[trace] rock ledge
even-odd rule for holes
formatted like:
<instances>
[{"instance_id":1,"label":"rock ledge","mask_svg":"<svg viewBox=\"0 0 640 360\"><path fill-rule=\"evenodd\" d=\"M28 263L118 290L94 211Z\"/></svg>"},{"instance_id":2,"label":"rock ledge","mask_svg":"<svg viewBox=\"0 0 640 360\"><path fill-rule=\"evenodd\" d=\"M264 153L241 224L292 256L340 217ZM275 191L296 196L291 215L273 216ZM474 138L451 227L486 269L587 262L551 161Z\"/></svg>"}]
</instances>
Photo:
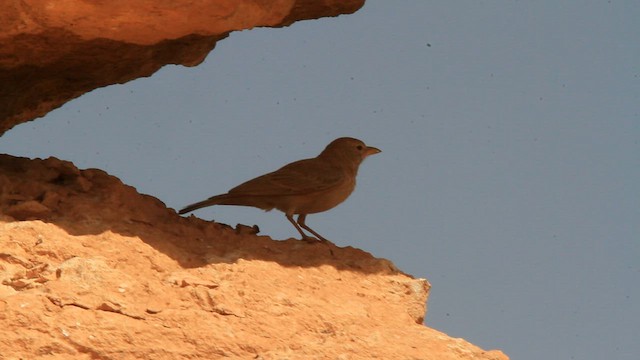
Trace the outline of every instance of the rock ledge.
<instances>
[{"instance_id":1,"label":"rock ledge","mask_svg":"<svg viewBox=\"0 0 640 360\"><path fill-rule=\"evenodd\" d=\"M485 351L461 339L456 339L422 325L429 288L428 282L402 273L391 262L350 247L342 248L326 244L311 244L293 239L281 241L193 217L182 218L155 198L141 194L101 170L78 170L73 164L56 159L36 160L0 155L0 352L5 358L90 359L186 359L193 358L320 359L508 359L500 351Z\"/></svg>"}]
</instances>

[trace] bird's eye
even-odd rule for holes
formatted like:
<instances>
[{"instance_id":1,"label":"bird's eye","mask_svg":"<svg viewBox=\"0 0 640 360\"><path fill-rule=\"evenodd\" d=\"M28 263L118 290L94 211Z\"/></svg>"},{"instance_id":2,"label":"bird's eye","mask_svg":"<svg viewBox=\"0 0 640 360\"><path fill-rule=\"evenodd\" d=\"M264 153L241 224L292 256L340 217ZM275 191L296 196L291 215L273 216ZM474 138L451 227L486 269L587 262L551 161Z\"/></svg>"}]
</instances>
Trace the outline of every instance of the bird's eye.
<instances>
[{"instance_id":1,"label":"bird's eye","mask_svg":"<svg viewBox=\"0 0 640 360\"><path fill-rule=\"evenodd\" d=\"M357 149L361 151L363 148L363 146L361 145L357 145Z\"/></svg>"}]
</instances>

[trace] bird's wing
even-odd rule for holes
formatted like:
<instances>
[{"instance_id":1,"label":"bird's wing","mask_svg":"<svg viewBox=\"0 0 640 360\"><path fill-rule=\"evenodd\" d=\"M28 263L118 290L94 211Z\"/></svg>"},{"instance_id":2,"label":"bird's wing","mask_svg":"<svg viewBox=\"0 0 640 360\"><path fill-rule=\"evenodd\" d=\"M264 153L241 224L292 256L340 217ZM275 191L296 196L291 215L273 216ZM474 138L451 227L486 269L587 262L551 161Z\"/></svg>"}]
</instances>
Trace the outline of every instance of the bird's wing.
<instances>
[{"instance_id":1,"label":"bird's wing","mask_svg":"<svg viewBox=\"0 0 640 360\"><path fill-rule=\"evenodd\" d=\"M230 190L228 194L241 195L270 196L299 195L307 194L320 191L327 190L338 185L343 181L344 177L343 173L339 170L322 161L318 161L317 157L298 161L287 165L276 171L269 173L248 181Z\"/></svg>"}]
</instances>

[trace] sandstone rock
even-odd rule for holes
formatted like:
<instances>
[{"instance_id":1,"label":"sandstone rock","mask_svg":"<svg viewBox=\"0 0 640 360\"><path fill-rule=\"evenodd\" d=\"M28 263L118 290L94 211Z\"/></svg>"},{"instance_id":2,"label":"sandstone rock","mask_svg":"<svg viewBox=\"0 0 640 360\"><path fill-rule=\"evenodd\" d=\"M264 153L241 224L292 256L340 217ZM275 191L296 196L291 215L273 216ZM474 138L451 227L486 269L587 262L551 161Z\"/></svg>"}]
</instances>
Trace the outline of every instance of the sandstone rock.
<instances>
[{"instance_id":1,"label":"sandstone rock","mask_svg":"<svg viewBox=\"0 0 640 360\"><path fill-rule=\"evenodd\" d=\"M351 13L364 5L364 0L213 0L180 2L139 0L86 1L82 0L51 1L33 0L4 0L0 13L0 135L17 124L37 118L68 101L96 88L149 76L166 64L179 64L191 67L199 64L214 47L217 41L226 37L231 31L247 29L260 26L281 27L300 20Z\"/></svg>"},{"instance_id":2,"label":"sandstone rock","mask_svg":"<svg viewBox=\"0 0 640 360\"><path fill-rule=\"evenodd\" d=\"M311 244L292 239L277 241L258 235L259 227L242 225L232 227L191 217L183 218L151 196L143 195L100 169L78 170L73 164L53 158L32 160L0 154L0 359L213 359L222 357L264 359L508 359L499 351L485 351L461 339L455 339L423 325L430 284L401 272L388 260L376 258L361 250L321 243ZM33 119L92 89L150 75L166 64L196 65L231 31L259 26L285 26L299 20L350 13L363 6L364 0L217 0L186 2L133 0L95 1L69 0L65 1L5 0L0 16L0 135L16 124Z\"/></svg>"},{"instance_id":3,"label":"sandstone rock","mask_svg":"<svg viewBox=\"0 0 640 360\"><path fill-rule=\"evenodd\" d=\"M37 201L33 200L29 200L9 207L6 211L7 215L9 215L19 220L37 219L40 218L47 217L51 211L48 207Z\"/></svg>"},{"instance_id":4,"label":"sandstone rock","mask_svg":"<svg viewBox=\"0 0 640 360\"><path fill-rule=\"evenodd\" d=\"M54 159L34 160L0 155L0 173L3 177L0 199L0 353L5 358L90 359L180 359L221 357L267 359L508 359L500 351L485 351L461 339L456 339L422 325L430 283L402 273L391 262L350 247L340 248L330 244L311 244L293 239L278 241L193 217L183 219L157 199L140 194L117 179L99 170L78 170ZM19 221L7 213L25 186L27 191L19 201L23 203L45 201L36 193L58 194L58 201L50 201L50 213L38 220ZM84 179L89 185L87 190L77 186L75 179Z\"/></svg>"}]
</instances>

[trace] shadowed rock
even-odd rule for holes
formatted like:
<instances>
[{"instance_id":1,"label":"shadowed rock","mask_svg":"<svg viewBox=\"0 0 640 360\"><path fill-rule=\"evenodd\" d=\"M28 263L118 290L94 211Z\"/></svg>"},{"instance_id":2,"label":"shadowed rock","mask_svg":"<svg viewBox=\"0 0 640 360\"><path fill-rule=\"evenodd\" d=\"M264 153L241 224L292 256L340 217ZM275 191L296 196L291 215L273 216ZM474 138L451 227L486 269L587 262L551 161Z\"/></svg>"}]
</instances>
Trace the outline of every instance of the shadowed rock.
<instances>
[{"instance_id":1,"label":"shadowed rock","mask_svg":"<svg viewBox=\"0 0 640 360\"><path fill-rule=\"evenodd\" d=\"M401 272L389 261L351 247L338 247L329 243L310 243L293 239L280 241L193 217L183 218L156 198L140 194L116 178L96 169L79 170L72 163L52 158L41 160L0 155L0 318L0 353L11 358L30 358L37 355L53 358L180 358L217 357L279 359L333 358L434 359L508 359L500 351L485 351L461 339L455 339L423 325L430 286L426 279L417 279Z\"/></svg>"},{"instance_id":2,"label":"shadowed rock","mask_svg":"<svg viewBox=\"0 0 640 360\"><path fill-rule=\"evenodd\" d=\"M231 32L260 26L277 27L287 26L296 21L352 13L364 5L364 0L281 0L277 1L231 0L203 1L177 5L171 2L129 1L88 2L79 0L60 2L53 6L48 2L37 0L4 0L0 18L0 135L17 124L43 116L64 103L96 88L149 76L166 64L194 66L202 62L218 41L224 38Z\"/></svg>"}]
</instances>

